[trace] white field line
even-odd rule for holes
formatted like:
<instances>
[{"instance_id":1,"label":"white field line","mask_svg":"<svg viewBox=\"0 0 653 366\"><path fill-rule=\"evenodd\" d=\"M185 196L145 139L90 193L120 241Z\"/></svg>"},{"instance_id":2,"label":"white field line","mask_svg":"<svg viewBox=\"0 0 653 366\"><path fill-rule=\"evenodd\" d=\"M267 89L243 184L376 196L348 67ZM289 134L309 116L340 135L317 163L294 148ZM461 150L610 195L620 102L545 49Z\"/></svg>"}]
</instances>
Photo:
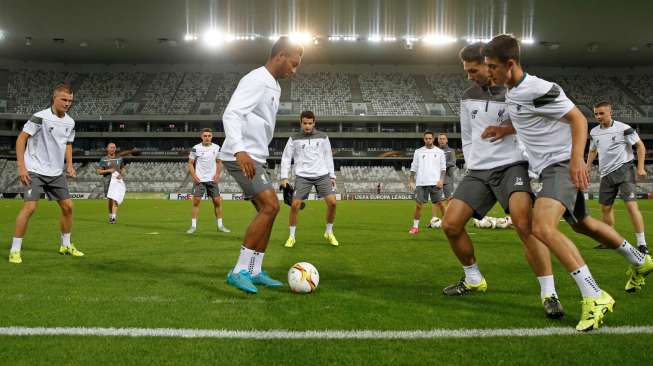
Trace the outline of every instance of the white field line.
<instances>
[{"instance_id":1,"label":"white field line","mask_svg":"<svg viewBox=\"0 0 653 366\"><path fill-rule=\"evenodd\" d=\"M494 337L532 337L585 334L576 331L573 327L480 329L442 329L403 331L364 330L330 330L308 331L274 330L181 329L169 328L101 328L93 327L89 328L81 327L0 327L0 336L93 336L116 337L160 337L183 338L221 338L244 339L410 339L461 338ZM620 326L602 328L588 334L653 334L653 326Z\"/></svg>"}]
</instances>

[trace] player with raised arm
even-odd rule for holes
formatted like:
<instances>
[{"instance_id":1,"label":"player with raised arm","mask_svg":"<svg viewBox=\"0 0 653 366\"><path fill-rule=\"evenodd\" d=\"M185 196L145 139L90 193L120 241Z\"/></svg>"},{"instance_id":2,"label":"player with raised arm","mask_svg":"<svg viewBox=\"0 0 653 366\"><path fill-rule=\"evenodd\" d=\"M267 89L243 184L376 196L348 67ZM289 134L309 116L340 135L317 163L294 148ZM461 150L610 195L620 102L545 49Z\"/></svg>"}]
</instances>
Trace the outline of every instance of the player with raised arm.
<instances>
[{"instance_id":1,"label":"player with raised arm","mask_svg":"<svg viewBox=\"0 0 653 366\"><path fill-rule=\"evenodd\" d=\"M217 230L228 234L230 230L224 226L221 205L221 198L218 184L222 171L222 163L219 156L220 146L212 142L213 137L211 128L204 128L201 132L201 136L202 142L194 146L189 154L188 169L193 181L192 200L192 212L191 227L187 230L186 234L194 234L197 229L197 219L199 212L199 207L204 193L212 200L216 222Z\"/></svg>"},{"instance_id":2,"label":"player with raised arm","mask_svg":"<svg viewBox=\"0 0 653 366\"><path fill-rule=\"evenodd\" d=\"M107 199L109 216L109 224L115 224L116 222L118 207L118 203L112 199L107 197L112 176L114 172L118 172L118 179L122 179L125 174L125 166L123 158L116 154L116 147L115 143L111 142L106 146L107 155L101 158L97 170L96 169L97 174L103 177L104 194Z\"/></svg>"},{"instance_id":3,"label":"player with raised arm","mask_svg":"<svg viewBox=\"0 0 653 366\"><path fill-rule=\"evenodd\" d=\"M327 206L326 225L324 237L330 245L338 246L339 244L333 232L336 209L336 198L335 194L336 178L330 142L326 134L315 129L315 115L310 111L303 111L300 116L301 132L289 138L283 152L281 163L280 177L282 186L288 186L288 179L292 162L294 161L295 180L294 197L292 201L289 219L289 236L284 246L289 248L294 246L296 242L295 238L298 214L303 201L308 198L310 192L314 186L318 195L323 198Z\"/></svg>"},{"instance_id":4,"label":"player with raised arm","mask_svg":"<svg viewBox=\"0 0 653 366\"><path fill-rule=\"evenodd\" d=\"M410 191L414 191L414 198L416 202L416 206L413 216L413 225L409 230L409 234L414 235L419 234L419 223L421 216L421 211L424 204L430 200L432 204L432 218L436 218L436 209L439 208L442 212L446 212L443 204L445 197L443 192L444 178L446 171L446 159L443 151L434 145L434 133L430 131L425 131L423 135L424 146L415 150L410 169L410 173L408 181L408 187Z\"/></svg>"},{"instance_id":5,"label":"player with raised arm","mask_svg":"<svg viewBox=\"0 0 653 366\"><path fill-rule=\"evenodd\" d=\"M593 161L598 155L600 176L599 201L601 208L603 221L610 226L614 226L614 215L613 206L616 196L620 193L632 222L635 232L638 248L642 253L649 254L644 231L644 220L637 204L636 189L636 177L646 177L645 162L646 148L635 130L627 124L612 119L612 105L608 102L600 102L594 108L594 114L599 124L590 131L590 149L587 162L588 175L591 170ZM637 167L633 163L634 158L632 148L634 144L637 148ZM596 248L607 249L604 244L600 243Z\"/></svg>"},{"instance_id":6,"label":"player with raised arm","mask_svg":"<svg viewBox=\"0 0 653 366\"><path fill-rule=\"evenodd\" d=\"M38 201L43 193L57 202L61 210L60 228L61 232L59 254L79 257L85 255L71 243L71 233L73 218L73 205L64 173L72 177L77 177L72 160L72 146L75 136L75 122L67 113L73 101L73 92L70 86L65 84L60 84L54 88L51 107L34 114L25 124L16 141L16 151L18 175L23 186L24 204L16 219L15 228L9 258L9 262L17 264L22 263L21 251L23 238L27 230L28 223L37 206Z\"/></svg>"},{"instance_id":7,"label":"player with raised arm","mask_svg":"<svg viewBox=\"0 0 653 366\"><path fill-rule=\"evenodd\" d=\"M257 293L256 284L271 287L281 286L282 282L272 279L262 268L263 258L268 245L273 224L279 210L279 204L276 193L266 169L266 160L269 154L268 146L272 140L275 127L281 89L277 80L291 77L296 71L302 60L303 48L300 44L293 42L286 36L282 36L275 42L265 65L250 72L241 79L223 114L223 122L226 136L220 155L225 167L234 178L244 192L245 198L251 200L256 208L257 214L248 226L236 265L227 276L227 283L247 293Z\"/></svg>"},{"instance_id":8,"label":"player with raised arm","mask_svg":"<svg viewBox=\"0 0 653 366\"><path fill-rule=\"evenodd\" d=\"M653 271L653 262L649 255L645 255L632 246L610 226L588 215L583 192L587 190L589 182L584 155L584 151L587 140L587 120L580 111L567 97L559 85L525 73L520 64L520 49L518 41L513 36L504 34L495 37L483 47L482 51L493 82L508 87L506 97L510 118L519 139L526 149L531 170L539 175L542 188L537 196L533 210L532 229L535 236L547 246L566 268L578 286L582 295L582 306L581 319L575 328L581 332L599 328L606 313L613 310L615 300L605 291L600 288L574 243L558 229L560 220L563 216L575 231L593 238L616 250L630 265L627 274L628 278L625 289L630 292L640 289L645 281L645 277ZM502 137L507 131L498 130L489 132L497 138Z\"/></svg>"},{"instance_id":9,"label":"player with raised arm","mask_svg":"<svg viewBox=\"0 0 653 366\"><path fill-rule=\"evenodd\" d=\"M547 247L531 234L531 210L533 199L528 172L528 164L515 135L509 135L499 140L482 138L484 130L510 128L506 124L509 118L505 99L506 87L492 83L481 52L482 42L465 46L458 54L469 80L475 83L462 94L460 115L462 146L468 172L456 190L447 210L442 227L456 256L462 265L465 274L459 282L446 287L442 292L446 295L461 295L475 291L486 292L487 283L478 266L471 239L464 227L471 217L481 220L497 202L511 215L515 229L523 245L526 259L535 274L540 285L540 296L546 315L552 318L560 318L565 314L556 292L549 251Z\"/></svg>"}]
</instances>

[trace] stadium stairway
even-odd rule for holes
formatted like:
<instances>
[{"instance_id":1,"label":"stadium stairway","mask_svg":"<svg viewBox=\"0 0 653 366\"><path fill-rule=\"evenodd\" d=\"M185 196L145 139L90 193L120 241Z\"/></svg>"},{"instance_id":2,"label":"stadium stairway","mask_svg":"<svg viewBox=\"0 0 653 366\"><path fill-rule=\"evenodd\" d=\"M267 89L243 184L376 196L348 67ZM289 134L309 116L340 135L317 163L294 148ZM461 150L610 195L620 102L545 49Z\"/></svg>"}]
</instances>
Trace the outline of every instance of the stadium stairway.
<instances>
[{"instance_id":1,"label":"stadium stairway","mask_svg":"<svg viewBox=\"0 0 653 366\"><path fill-rule=\"evenodd\" d=\"M644 104L648 104L632 91L620 80L616 77L609 78L614 84L616 86L632 101L631 106L637 110L642 116L647 116L646 112L640 106Z\"/></svg>"},{"instance_id":2,"label":"stadium stairway","mask_svg":"<svg viewBox=\"0 0 653 366\"><path fill-rule=\"evenodd\" d=\"M362 103L364 102L361 91L359 80L357 75L355 74L351 74L350 77L351 101L354 103ZM372 111L371 106L368 106L368 111Z\"/></svg>"},{"instance_id":3,"label":"stadium stairway","mask_svg":"<svg viewBox=\"0 0 653 366\"><path fill-rule=\"evenodd\" d=\"M425 75L413 75L417 87L422 96L424 103L437 103L435 96L432 91L431 87L426 80Z\"/></svg>"}]
</instances>

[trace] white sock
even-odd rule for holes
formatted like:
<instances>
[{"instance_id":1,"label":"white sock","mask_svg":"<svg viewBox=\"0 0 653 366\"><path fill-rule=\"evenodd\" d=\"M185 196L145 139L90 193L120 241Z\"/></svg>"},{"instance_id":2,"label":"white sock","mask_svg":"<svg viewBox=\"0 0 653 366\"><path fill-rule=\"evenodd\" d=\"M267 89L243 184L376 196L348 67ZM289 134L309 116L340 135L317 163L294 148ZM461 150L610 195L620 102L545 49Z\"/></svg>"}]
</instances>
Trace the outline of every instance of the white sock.
<instances>
[{"instance_id":1,"label":"white sock","mask_svg":"<svg viewBox=\"0 0 653 366\"><path fill-rule=\"evenodd\" d=\"M242 244L239 257L235 267L232 272L237 273L241 271L241 270L245 270L251 273L250 267L253 267L254 255L255 251L247 248Z\"/></svg>"},{"instance_id":2,"label":"white sock","mask_svg":"<svg viewBox=\"0 0 653 366\"><path fill-rule=\"evenodd\" d=\"M191 223L191 225L194 229L197 225L197 220L196 218L192 218Z\"/></svg>"},{"instance_id":3,"label":"white sock","mask_svg":"<svg viewBox=\"0 0 653 366\"><path fill-rule=\"evenodd\" d=\"M554 278L552 274L547 276L538 276L537 278L540 285L541 291L541 299L544 300L544 298L549 297L555 296L557 299L557 294L555 289Z\"/></svg>"},{"instance_id":4,"label":"white sock","mask_svg":"<svg viewBox=\"0 0 653 366\"><path fill-rule=\"evenodd\" d=\"M332 233L333 231L333 223L327 223L326 226L325 233Z\"/></svg>"},{"instance_id":5,"label":"white sock","mask_svg":"<svg viewBox=\"0 0 653 366\"><path fill-rule=\"evenodd\" d=\"M600 296L602 292L594 278L592 276L586 264L585 265L570 273L572 277L576 282L580 290L583 297L596 297Z\"/></svg>"},{"instance_id":6,"label":"white sock","mask_svg":"<svg viewBox=\"0 0 653 366\"><path fill-rule=\"evenodd\" d=\"M413 222L413 228L418 228L419 226L419 221L421 220L417 219L414 219Z\"/></svg>"},{"instance_id":7,"label":"white sock","mask_svg":"<svg viewBox=\"0 0 653 366\"><path fill-rule=\"evenodd\" d=\"M61 233L61 244L62 246L69 247L71 244L71 233Z\"/></svg>"},{"instance_id":8,"label":"white sock","mask_svg":"<svg viewBox=\"0 0 653 366\"><path fill-rule=\"evenodd\" d=\"M254 252L253 257L253 265L251 271L250 269L250 273L254 276L258 275L262 270L262 264L265 252Z\"/></svg>"},{"instance_id":9,"label":"white sock","mask_svg":"<svg viewBox=\"0 0 653 366\"><path fill-rule=\"evenodd\" d=\"M110 218L115 219L116 218L116 214L112 214L114 213L110 214Z\"/></svg>"},{"instance_id":10,"label":"white sock","mask_svg":"<svg viewBox=\"0 0 653 366\"><path fill-rule=\"evenodd\" d=\"M13 252L22 250L21 249L22 243L23 238L21 238L13 237L12 242L11 250L9 250Z\"/></svg>"},{"instance_id":11,"label":"white sock","mask_svg":"<svg viewBox=\"0 0 653 366\"><path fill-rule=\"evenodd\" d=\"M620 253L630 264L637 267L641 266L644 262L644 254L639 251L632 246L627 240L624 240L623 244L615 250Z\"/></svg>"},{"instance_id":12,"label":"white sock","mask_svg":"<svg viewBox=\"0 0 653 366\"><path fill-rule=\"evenodd\" d=\"M223 220L222 218L218 218L216 221L217 226L220 228L224 227L223 226Z\"/></svg>"},{"instance_id":13,"label":"white sock","mask_svg":"<svg viewBox=\"0 0 653 366\"><path fill-rule=\"evenodd\" d=\"M294 238L296 233L296 226L289 226L289 236Z\"/></svg>"},{"instance_id":14,"label":"white sock","mask_svg":"<svg viewBox=\"0 0 653 366\"><path fill-rule=\"evenodd\" d=\"M640 232L642 233L637 233L635 234L637 241L637 245L640 246L640 245L647 246L647 245L644 232Z\"/></svg>"},{"instance_id":15,"label":"white sock","mask_svg":"<svg viewBox=\"0 0 653 366\"><path fill-rule=\"evenodd\" d=\"M481 273L477 264L478 263L475 263L470 266L463 266L464 271L465 275L465 282L468 284L473 285L477 285L481 283L483 277Z\"/></svg>"}]
</instances>

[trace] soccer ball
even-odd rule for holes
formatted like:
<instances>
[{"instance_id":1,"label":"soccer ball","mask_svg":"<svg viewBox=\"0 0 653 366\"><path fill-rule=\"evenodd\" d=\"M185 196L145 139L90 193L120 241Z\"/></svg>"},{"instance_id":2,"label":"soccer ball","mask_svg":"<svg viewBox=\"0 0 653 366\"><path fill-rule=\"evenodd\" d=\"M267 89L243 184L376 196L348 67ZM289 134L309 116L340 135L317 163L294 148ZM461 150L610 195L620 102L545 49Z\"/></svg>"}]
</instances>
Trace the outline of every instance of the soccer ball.
<instances>
[{"instance_id":1,"label":"soccer ball","mask_svg":"<svg viewBox=\"0 0 653 366\"><path fill-rule=\"evenodd\" d=\"M442 225L442 221L441 219L437 217L432 217L428 225L429 228L440 228Z\"/></svg>"},{"instance_id":2,"label":"soccer ball","mask_svg":"<svg viewBox=\"0 0 653 366\"><path fill-rule=\"evenodd\" d=\"M505 229L507 229L511 227L512 226L512 222L510 216L503 218L497 218L496 221L496 228Z\"/></svg>"},{"instance_id":3,"label":"soccer ball","mask_svg":"<svg viewBox=\"0 0 653 366\"><path fill-rule=\"evenodd\" d=\"M488 228L493 229L496 225L496 221L492 218L487 216L480 220L476 219L474 219L474 227L481 228Z\"/></svg>"},{"instance_id":4,"label":"soccer ball","mask_svg":"<svg viewBox=\"0 0 653 366\"><path fill-rule=\"evenodd\" d=\"M315 291L319 283L319 274L316 268L312 264L305 262L300 262L293 265L288 272L288 283L292 291L298 293L310 293Z\"/></svg>"}]
</instances>

